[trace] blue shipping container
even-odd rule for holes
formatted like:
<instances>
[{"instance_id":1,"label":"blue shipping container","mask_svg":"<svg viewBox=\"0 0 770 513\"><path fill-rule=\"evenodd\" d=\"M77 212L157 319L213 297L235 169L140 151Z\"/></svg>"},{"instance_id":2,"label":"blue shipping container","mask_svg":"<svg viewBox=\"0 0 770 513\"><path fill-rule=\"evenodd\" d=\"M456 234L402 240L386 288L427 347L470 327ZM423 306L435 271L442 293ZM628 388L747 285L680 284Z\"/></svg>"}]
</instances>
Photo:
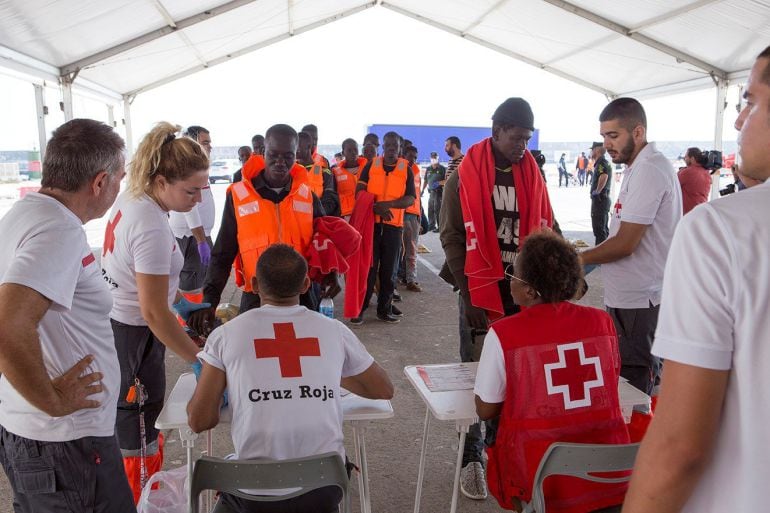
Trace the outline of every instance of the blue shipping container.
<instances>
[{"instance_id":1,"label":"blue shipping container","mask_svg":"<svg viewBox=\"0 0 770 513\"><path fill-rule=\"evenodd\" d=\"M438 153L440 162L446 162L448 157L444 150L446 138L454 135L460 139L463 151L477 142L491 136L491 127L469 127L414 125L402 125L374 124L367 127L367 132L377 134L381 140L384 134L390 131L394 131L406 139L410 140L419 151L418 162L428 162L430 158L430 153L434 151ZM539 143L539 130L536 129L528 145L529 150L538 149Z\"/></svg>"}]
</instances>

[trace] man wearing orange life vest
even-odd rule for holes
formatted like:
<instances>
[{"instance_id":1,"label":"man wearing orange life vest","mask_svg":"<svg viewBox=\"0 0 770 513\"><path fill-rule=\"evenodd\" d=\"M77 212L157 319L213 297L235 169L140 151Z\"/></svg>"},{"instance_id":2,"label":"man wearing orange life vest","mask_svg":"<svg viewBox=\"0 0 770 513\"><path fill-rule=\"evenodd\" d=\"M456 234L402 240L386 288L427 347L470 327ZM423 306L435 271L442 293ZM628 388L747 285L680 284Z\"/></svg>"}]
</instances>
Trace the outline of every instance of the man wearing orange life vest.
<instances>
[{"instance_id":1,"label":"man wearing orange life vest","mask_svg":"<svg viewBox=\"0 0 770 513\"><path fill-rule=\"evenodd\" d=\"M366 158L358 156L358 145L354 139L348 138L342 142L342 152L344 159L333 169L334 183L339 198L341 215L347 219L349 219L355 205L355 199L356 187L360 173L368 162Z\"/></svg>"},{"instance_id":2,"label":"man wearing orange life vest","mask_svg":"<svg viewBox=\"0 0 770 513\"><path fill-rule=\"evenodd\" d=\"M387 323L398 323L400 319L392 315L391 306L394 287L394 269L398 262L399 250L402 244L402 238L405 209L413 204L416 197L413 174L406 160L398 158L400 147L400 136L394 132L388 132L383 137L383 156L375 158L365 166L360 175L357 187L357 193L365 190L376 196L373 208L375 219L372 264L368 277L367 288L362 310L358 317L351 319L351 324L358 325L363 324L363 314L367 307L373 293L376 279L379 275L380 282L377 300L377 318Z\"/></svg>"},{"instance_id":3,"label":"man wearing orange life vest","mask_svg":"<svg viewBox=\"0 0 770 513\"><path fill-rule=\"evenodd\" d=\"M298 141L296 157L297 163L304 167L307 171L308 184L315 195L320 199L327 216L339 216L339 200L336 192L334 188L334 179L330 169L323 164L323 160L318 158L313 158L313 140L311 135L306 132L300 132L298 135Z\"/></svg>"},{"instance_id":4,"label":"man wearing orange life vest","mask_svg":"<svg viewBox=\"0 0 770 513\"><path fill-rule=\"evenodd\" d=\"M313 162L317 164L322 166L323 168L330 169L331 167L328 159L317 151L318 139L318 129L316 125L312 124L308 124L301 128L301 132L304 132L310 135L312 139L312 143L311 150Z\"/></svg>"},{"instance_id":5,"label":"man wearing orange life vest","mask_svg":"<svg viewBox=\"0 0 770 513\"><path fill-rule=\"evenodd\" d=\"M243 289L240 307L241 312L258 307L260 303L259 297L250 287L258 258L269 245L281 242L290 245L305 256L313 236L313 219L326 215L321 202L309 188L306 169L295 162L298 135L289 125L279 124L267 130L265 158L255 155L243 166L243 181L234 184L228 189L222 221L212 255L212 259L204 284L204 300L213 306L193 313L187 323L200 333L207 334L213 327L214 306L218 304L230 274L230 267L236 262L236 281ZM334 297L339 291L336 273L329 273L322 285L322 296ZM317 311L317 298L311 292L301 295L301 304Z\"/></svg>"},{"instance_id":6,"label":"man wearing orange life vest","mask_svg":"<svg viewBox=\"0 0 770 513\"><path fill-rule=\"evenodd\" d=\"M418 240L420 229L421 214L420 195L421 186L420 168L415 162L418 154L418 150L415 146L411 145L404 150L404 156L408 162L412 171L416 195L414 203L405 209L404 220L403 245L404 249L403 264L403 277L406 283L406 289L415 292L421 292L422 290L416 280L416 264Z\"/></svg>"}]
</instances>

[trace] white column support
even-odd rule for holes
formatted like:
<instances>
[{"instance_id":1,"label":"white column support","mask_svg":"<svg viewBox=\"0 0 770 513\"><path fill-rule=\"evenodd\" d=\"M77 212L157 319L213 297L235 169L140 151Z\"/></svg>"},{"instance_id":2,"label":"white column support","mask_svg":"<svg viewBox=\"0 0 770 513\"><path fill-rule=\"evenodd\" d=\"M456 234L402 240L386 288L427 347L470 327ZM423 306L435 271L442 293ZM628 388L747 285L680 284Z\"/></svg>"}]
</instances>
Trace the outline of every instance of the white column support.
<instances>
[{"instance_id":1,"label":"white column support","mask_svg":"<svg viewBox=\"0 0 770 513\"><path fill-rule=\"evenodd\" d=\"M110 104L106 104L108 120L108 124L110 127L115 128L116 126L114 114L114 105Z\"/></svg>"},{"instance_id":2,"label":"white column support","mask_svg":"<svg viewBox=\"0 0 770 513\"><path fill-rule=\"evenodd\" d=\"M131 160L134 152L133 139L130 108L135 96L124 95L123 100L123 120L125 127L125 137L127 161Z\"/></svg>"},{"instance_id":3,"label":"white column support","mask_svg":"<svg viewBox=\"0 0 770 513\"><path fill-rule=\"evenodd\" d=\"M66 76L62 76L60 80L61 82L63 105L64 118L65 122L72 120L74 118L73 111L72 84L73 80Z\"/></svg>"},{"instance_id":4,"label":"white column support","mask_svg":"<svg viewBox=\"0 0 770 513\"><path fill-rule=\"evenodd\" d=\"M724 118L727 102L726 97L729 83L726 79L715 79L716 89L716 96L713 150L722 151L723 147L723 140ZM719 197L720 179L720 173L716 172L712 176L711 200Z\"/></svg>"},{"instance_id":5,"label":"white column support","mask_svg":"<svg viewBox=\"0 0 770 513\"><path fill-rule=\"evenodd\" d=\"M47 112L45 104L45 94L43 85L39 84L33 84L35 94L38 136L40 155L40 160L43 160L47 142L47 137L45 125L45 116Z\"/></svg>"}]
</instances>

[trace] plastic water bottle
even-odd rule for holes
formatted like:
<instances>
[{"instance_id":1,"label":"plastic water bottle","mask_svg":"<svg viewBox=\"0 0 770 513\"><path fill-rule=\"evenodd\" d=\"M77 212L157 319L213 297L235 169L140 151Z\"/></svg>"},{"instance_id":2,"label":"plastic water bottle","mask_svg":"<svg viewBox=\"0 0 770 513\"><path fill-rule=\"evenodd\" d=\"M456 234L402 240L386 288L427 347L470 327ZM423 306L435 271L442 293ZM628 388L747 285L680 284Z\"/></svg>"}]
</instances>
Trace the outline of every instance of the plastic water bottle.
<instances>
[{"instance_id":1,"label":"plastic water bottle","mask_svg":"<svg viewBox=\"0 0 770 513\"><path fill-rule=\"evenodd\" d=\"M319 307L319 312L324 315L330 318L334 318L334 308L333 299L326 297L321 300Z\"/></svg>"}]
</instances>

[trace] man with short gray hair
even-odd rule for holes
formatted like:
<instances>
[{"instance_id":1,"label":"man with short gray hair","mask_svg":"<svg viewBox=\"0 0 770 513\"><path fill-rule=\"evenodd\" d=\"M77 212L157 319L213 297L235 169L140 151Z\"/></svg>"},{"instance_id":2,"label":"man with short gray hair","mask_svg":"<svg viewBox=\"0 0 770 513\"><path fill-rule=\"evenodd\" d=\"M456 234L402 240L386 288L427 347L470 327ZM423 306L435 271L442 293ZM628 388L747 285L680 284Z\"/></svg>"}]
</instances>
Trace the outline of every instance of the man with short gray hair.
<instances>
[{"instance_id":1,"label":"man with short gray hair","mask_svg":"<svg viewBox=\"0 0 770 513\"><path fill-rule=\"evenodd\" d=\"M116 198L124 174L124 141L106 124L88 119L74 119L57 128L48 144L43 165L42 188L17 202L0 222L0 358L0 461L14 491L15 513L33 513L53 511L130 513L135 510L114 431L120 380L120 370L109 318L112 299L81 225L104 215ZM108 225L106 237L112 235Z\"/></svg>"}]
</instances>

